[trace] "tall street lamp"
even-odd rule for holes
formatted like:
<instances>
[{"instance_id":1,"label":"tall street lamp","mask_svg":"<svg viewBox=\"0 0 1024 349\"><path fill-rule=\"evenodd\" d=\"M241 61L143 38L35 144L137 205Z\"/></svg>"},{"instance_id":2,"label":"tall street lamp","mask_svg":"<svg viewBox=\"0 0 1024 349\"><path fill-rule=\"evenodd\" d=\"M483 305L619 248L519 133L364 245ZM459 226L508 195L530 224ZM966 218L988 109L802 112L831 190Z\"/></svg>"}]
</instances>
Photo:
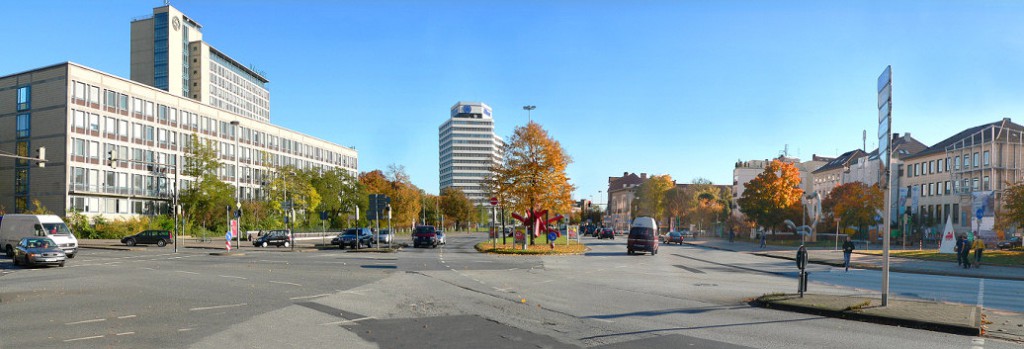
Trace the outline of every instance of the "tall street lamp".
<instances>
[{"instance_id":1,"label":"tall street lamp","mask_svg":"<svg viewBox=\"0 0 1024 349\"><path fill-rule=\"evenodd\" d=\"M536 106L532 105L526 105L528 106L523 106L523 109L528 111L528 121L531 122L532 122L532 110L536 110Z\"/></svg>"},{"instance_id":2,"label":"tall street lamp","mask_svg":"<svg viewBox=\"0 0 1024 349\"><path fill-rule=\"evenodd\" d=\"M237 222L236 225L238 228L236 232L236 243L238 248L241 248L240 239L241 231L240 220L240 216L239 214L241 205L240 200L240 195L241 191L239 179L239 155L240 153L238 143L238 135L239 121L235 120L229 123L233 126L234 142L235 140L234 151L235 164L233 174L234 172L234 180L236 187L235 193L236 205L236 218Z\"/></svg>"}]
</instances>

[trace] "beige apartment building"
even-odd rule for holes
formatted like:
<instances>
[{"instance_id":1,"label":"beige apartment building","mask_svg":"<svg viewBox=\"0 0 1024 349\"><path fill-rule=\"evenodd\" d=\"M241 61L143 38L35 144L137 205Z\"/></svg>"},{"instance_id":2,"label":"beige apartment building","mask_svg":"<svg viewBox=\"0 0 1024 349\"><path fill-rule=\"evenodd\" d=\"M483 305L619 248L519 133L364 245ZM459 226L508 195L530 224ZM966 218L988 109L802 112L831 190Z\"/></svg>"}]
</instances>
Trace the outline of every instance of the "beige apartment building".
<instances>
[{"instance_id":1,"label":"beige apartment building","mask_svg":"<svg viewBox=\"0 0 1024 349\"><path fill-rule=\"evenodd\" d=\"M992 228L995 213L999 208L1002 192L1008 183L1019 183L1024 177L1024 138L1024 127L1006 119L969 128L903 160L905 167L901 181L901 196L916 225L931 228L933 232L940 231L947 218L951 219L956 232L981 231L983 237L990 241L996 239ZM978 220L975 215L980 207L983 219Z\"/></svg>"},{"instance_id":2,"label":"beige apartment building","mask_svg":"<svg viewBox=\"0 0 1024 349\"><path fill-rule=\"evenodd\" d=\"M30 210L33 199L60 216L73 209L85 214L115 217L168 213L176 177L180 188L186 188L193 179L178 175L185 147L193 135L214 145L223 164L217 174L229 184L238 186L241 201L264 198L262 183L278 166L293 166L306 169L342 168L355 175L358 170L358 155L355 150L269 123L269 104L251 95L245 98L261 108L240 104L234 107L216 101L215 96L228 96L217 91L230 83L235 94L244 95L243 90L270 98L265 86L266 79L218 52L222 57L205 61L198 56L189 56L194 62L183 69L167 68L168 84L160 85L160 69L136 69L141 56L160 54L160 40L151 46L153 51L139 49L135 42L142 23L150 23L158 38L160 31L182 31L199 25L168 6L154 9L154 18L132 22L132 76L140 81L129 80L71 62L62 63L0 77L0 152L35 158L37 148L46 147L46 167L37 167L29 161L0 157L0 178L14 180L0 182L0 205L8 214ZM209 63L210 74L189 76L189 69ZM210 90L207 100L192 91ZM188 47L201 47L197 41L187 41ZM110 167L106 162L109 155L117 159ZM156 79L143 78L147 73L155 75ZM184 58L169 64L183 64Z\"/></svg>"}]
</instances>

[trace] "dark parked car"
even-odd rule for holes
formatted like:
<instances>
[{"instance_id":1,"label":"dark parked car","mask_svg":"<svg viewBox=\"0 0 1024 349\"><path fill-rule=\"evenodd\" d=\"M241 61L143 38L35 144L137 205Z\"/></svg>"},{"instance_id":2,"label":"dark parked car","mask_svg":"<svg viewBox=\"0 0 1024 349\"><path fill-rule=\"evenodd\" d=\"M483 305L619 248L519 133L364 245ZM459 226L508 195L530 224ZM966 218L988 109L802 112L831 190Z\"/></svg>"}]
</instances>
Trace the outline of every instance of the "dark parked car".
<instances>
[{"instance_id":1,"label":"dark parked car","mask_svg":"<svg viewBox=\"0 0 1024 349\"><path fill-rule=\"evenodd\" d=\"M671 232L664 236L664 242L667 244L676 243L681 245L683 242L684 238L682 233L680 232Z\"/></svg>"},{"instance_id":2,"label":"dark parked car","mask_svg":"<svg viewBox=\"0 0 1024 349\"><path fill-rule=\"evenodd\" d=\"M155 244L160 247L163 247L174 242L171 232L166 230L146 230L134 235L125 237L121 239L121 243L130 246L134 246L138 244Z\"/></svg>"},{"instance_id":3,"label":"dark parked car","mask_svg":"<svg viewBox=\"0 0 1024 349\"><path fill-rule=\"evenodd\" d=\"M290 247L291 243L291 237L287 230L273 230L260 236L253 241L253 245L256 247L266 247L270 245L274 245L278 247L284 246L285 247Z\"/></svg>"},{"instance_id":4,"label":"dark parked car","mask_svg":"<svg viewBox=\"0 0 1024 349\"><path fill-rule=\"evenodd\" d=\"M21 239L14 251L13 260L14 265L24 265L28 266L41 265L56 265L64 267L67 256L63 250L52 239L44 237L26 237Z\"/></svg>"},{"instance_id":5,"label":"dark parked car","mask_svg":"<svg viewBox=\"0 0 1024 349\"><path fill-rule=\"evenodd\" d=\"M603 228L598 235L598 238L601 239L607 238L611 239L615 239L615 234L614 229L610 228Z\"/></svg>"},{"instance_id":6,"label":"dark parked car","mask_svg":"<svg viewBox=\"0 0 1024 349\"><path fill-rule=\"evenodd\" d=\"M373 234L369 228L351 228L345 230L343 233L332 239L331 243L339 246L340 249L344 249L347 246L354 249L364 245L372 248Z\"/></svg>"},{"instance_id":7,"label":"dark parked car","mask_svg":"<svg viewBox=\"0 0 1024 349\"><path fill-rule=\"evenodd\" d=\"M437 247L439 243L437 232L433 226L426 225L424 226L417 226L413 233L413 246L418 247L422 245L425 246Z\"/></svg>"},{"instance_id":8,"label":"dark parked car","mask_svg":"<svg viewBox=\"0 0 1024 349\"><path fill-rule=\"evenodd\" d=\"M996 247L1001 250L1004 249L1009 249L1018 248L1022 246L1022 241L1021 237L1014 236L1007 240L998 242Z\"/></svg>"},{"instance_id":9,"label":"dark parked car","mask_svg":"<svg viewBox=\"0 0 1024 349\"><path fill-rule=\"evenodd\" d=\"M634 221L630 229L627 241L627 253L631 255L638 252L648 252L655 256L658 252L659 242L657 235L657 225L655 220L650 217L637 217Z\"/></svg>"}]
</instances>

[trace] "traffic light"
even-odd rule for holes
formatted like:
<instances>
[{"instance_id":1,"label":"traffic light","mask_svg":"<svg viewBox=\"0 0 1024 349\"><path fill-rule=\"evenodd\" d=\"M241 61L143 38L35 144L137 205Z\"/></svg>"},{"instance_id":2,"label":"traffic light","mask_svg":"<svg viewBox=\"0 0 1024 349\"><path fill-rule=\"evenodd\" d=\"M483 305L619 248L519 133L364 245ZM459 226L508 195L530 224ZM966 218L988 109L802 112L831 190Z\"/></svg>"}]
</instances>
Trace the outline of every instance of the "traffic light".
<instances>
[{"instance_id":1,"label":"traffic light","mask_svg":"<svg viewBox=\"0 0 1024 349\"><path fill-rule=\"evenodd\" d=\"M116 168L116 166L117 156L115 150L111 149L113 150L108 150L107 165L111 167L112 168Z\"/></svg>"},{"instance_id":2,"label":"traffic light","mask_svg":"<svg viewBox=\"0 0 1024 349\"><path fill-rule=\"evenodd\" d=\"M46 148L44 147L40 147L37 149L38 159L39 160L37 163L38 167L45 167L46 157Z\"/></svg>"}]
</instances>

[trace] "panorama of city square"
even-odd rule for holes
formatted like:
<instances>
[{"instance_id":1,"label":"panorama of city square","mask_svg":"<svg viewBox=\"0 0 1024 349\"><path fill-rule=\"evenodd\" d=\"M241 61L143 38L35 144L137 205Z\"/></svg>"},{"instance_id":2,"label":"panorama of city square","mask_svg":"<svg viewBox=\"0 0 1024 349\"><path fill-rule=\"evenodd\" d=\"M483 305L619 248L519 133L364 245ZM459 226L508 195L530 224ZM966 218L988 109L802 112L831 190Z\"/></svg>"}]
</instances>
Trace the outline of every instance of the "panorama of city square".
<instances>
[{"instance_id":1,"label":"panorama of city square","mask_svg":"<svg viewBox=\"0 0 1024 349\"><path fill-rule=\"evenodd\" d=\"M973 348L1020 348L1024 343L1024 246L1024 63L1024 3L1004 1L837 2L785 1L363 1L44 0L0 3L13 29L0 72L0 348Z\"/></svg>"}]
</instances>

